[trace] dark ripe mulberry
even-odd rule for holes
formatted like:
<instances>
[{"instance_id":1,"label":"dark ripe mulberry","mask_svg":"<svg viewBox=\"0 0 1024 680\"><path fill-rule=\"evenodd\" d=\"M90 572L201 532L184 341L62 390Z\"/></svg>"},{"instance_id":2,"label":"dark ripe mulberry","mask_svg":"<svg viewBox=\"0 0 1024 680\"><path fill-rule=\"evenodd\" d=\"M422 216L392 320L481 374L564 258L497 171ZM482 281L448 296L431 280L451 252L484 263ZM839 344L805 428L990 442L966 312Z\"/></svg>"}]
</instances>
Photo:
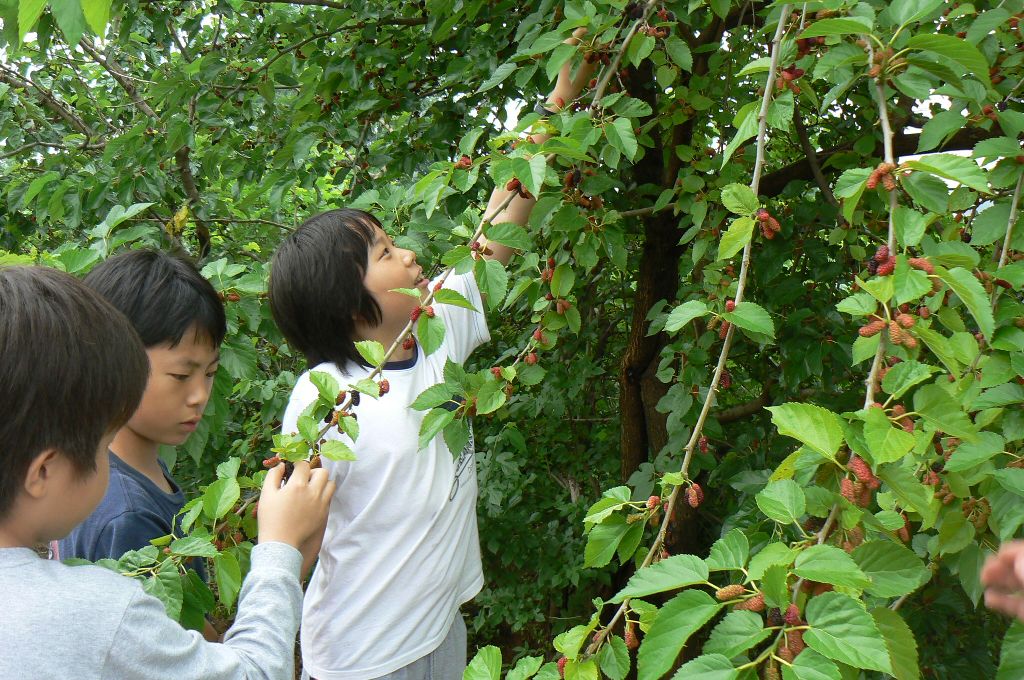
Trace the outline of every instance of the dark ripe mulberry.
<instances>
[{"instance_id":1,"label":"dark ripe mulberry","mask_svg":"<svg viewBox=\"0 0 1024 680\"><path fill-rule=\"evenodd\" d=\"M381 379L379 383L379 394L382 396L388 393L390 389L390 385L388 379Z\"/></svg>"},{"instance_id":2,"label":"dark ripe mulberry","mask_svg":"<svg viewBox=\"0 0 1024 680\"><path fill-rule=\"evenodd\" d=\"M776 607L773 607L768 609L766 620L769 626L781 626L784 621L783 615L780 609Z\"/></svg>"},{"instance_id":3,"label":"dark ripe mulberry","mask_svg":"<svg viewBox=\"0 0 1024 680\"><path fill-rule=\"evenodd\" d=\"M722 602L737 598L743 595L746 591L745 587L740 584L731 584L718 589L715 594L716 599Z\"/></svg>"},{"instance_id":4,"label":"dark ripe mulberry","mask_svg":"<svg viewBox=\"0 0 1024 680\"><path fill-rule=\"evenodd\" d=\"M509 191L514 191L518 192L521 188L521 182L517 178L513 178L508 181L505 188Z\"/></svg>"},{"instance_id":5,"label":"dark ripe mulberry","mask_svg":"<svg viewBox=\"0 0 1024 680\"><path fill-rule=\"evenodd\" d=\"M719 385L722 389L730 389L732 382L731 375L728 369L723 369L721 373Z\"/></svg>"},{"instance_id":6,"label":"dark ripe mulberry","mask_svg":"<svg viewBox=\"0 0 1024 680\"><path fill-rule=\"evenodd\" d=\"M709 443L707 437L702 435L698 441L698 447L701 453L707 454L709 450Z\"/></svg>"},{"instance_id":7,"label":"dark ripe mulberry","mask_svg":"<svg viewBox=\"0 0 1024 680\"><path fill-rule=\"evenodd\" d=\"M874 275L877 274L878 268L879 263L872 258L867 262L866 267L867 270L870 275Z\"/></svg>"}]
</instances>

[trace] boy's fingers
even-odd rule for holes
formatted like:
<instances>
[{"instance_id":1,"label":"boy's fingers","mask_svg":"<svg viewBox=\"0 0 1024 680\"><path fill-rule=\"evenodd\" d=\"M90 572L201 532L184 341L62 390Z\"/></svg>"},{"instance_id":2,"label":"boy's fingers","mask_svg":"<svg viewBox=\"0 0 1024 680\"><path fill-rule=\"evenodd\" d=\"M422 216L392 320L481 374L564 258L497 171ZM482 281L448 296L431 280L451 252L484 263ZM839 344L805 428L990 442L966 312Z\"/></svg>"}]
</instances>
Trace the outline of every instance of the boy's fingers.
<instances>
[{"instance_id":1,"label":"boy's fingers","mask_svg":"<svg viewBox=\"0 0 1024 680\"><path fill-rule=\"evenodd\" d=\"M579 27L573 31L572 35L563 42L566 44L574 45L579 43L581 38L586 35L588 31L586 27Z\"/></svg>"},{"instance_id":2,"label":"boy's fingers","mask_svg":"<svg viewBox=\"0 0 1024 680\"><path fill-rule=\"evenodd\" d=\"M1010 595L990 590L985 592L984 596L986 607L1020 618L1024 612L1024 600L1018 595Z\"/></svg>"},{"instance_id":3,"label":"boy's fingers","mask_svg":"<svg viewBox=\"0 0 1024 680\"><path fill-rule=\"evenodd\" d=\"M283 463L279 463L269 470L265 478L262 490L264 493L268 490L275 490L279 489L283 480L285 470L285 466Z\"/></svg>"},{"instance_id":4,"label":"boy's fingers","mask_svg":"<svg viewBox=\"0 0 1024 680\"><path fill-rule=\"evenodd\" d=\"M310 476L310 471L309 462L304 460L294 462L294 467L289 479L290 484L293 480L297 484L308 484Z\"/></svg>"},{"instance_id":5,"label":"boy's fingers","mask_svg":"<svg viewBox=\"0 0 1024 680\"><path fill-rule=\"evenodd\" d=\"M328 479L321 492L320 500L325 500L329 501L330 498L333 497L336 487L336 483L332 480Z\"/></svg>"}]
</instances>

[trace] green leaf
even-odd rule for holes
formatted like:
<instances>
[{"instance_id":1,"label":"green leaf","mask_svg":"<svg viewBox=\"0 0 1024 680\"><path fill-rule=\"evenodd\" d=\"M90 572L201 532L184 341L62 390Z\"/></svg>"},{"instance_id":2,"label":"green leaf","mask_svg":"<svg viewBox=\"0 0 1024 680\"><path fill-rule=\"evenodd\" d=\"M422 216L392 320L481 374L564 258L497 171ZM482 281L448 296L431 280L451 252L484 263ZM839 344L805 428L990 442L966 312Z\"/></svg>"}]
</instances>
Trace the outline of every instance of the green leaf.
<instances>
[{"instance_id":1,"label":"green leaf","mask_svg":"<svg viewBox=\"0 0 1024 680\"><path fill-rule=\"evenodd\" d=\"M806 512L806 499L803 491L797 483L789 478L769 483L755 498L757 504L763 513L773 520L783 524L789 524L794 522Z\"/></svg>"},{"instance_id":2,"label":"green leaf","mask_svg":"<svg viewBox=\"0 0 1024 680\"><path fill-rule=\"evenodd\" d=\"M761 615L748 611L734 611L727 614L713 629L709 638L702 649L704 654L720 654L728 658L734 657L756 645L770 635L771 631L764 628Z\"/></svg>"},{"instance_id":3,"label":"green leaf","mask_svg":"<svg viewBox=\"0 0 1024 680\"><path fill-rule=\"evenodd\" d=\"M601 649L598 656L601 672L611 680L624 680L628 674L631 666L630 654L623 639L616 635L611 635Z\"/></svg>"},{"instance_id":4,"label":"green leaf","mask_svg":"<svg viewBox=\"0 0 1024 680\"><path fill-rule=\"evenodd\" d=\"M479 259L474 266L474 272L480 292L485 295L488 307L496 310L501 304L506 294L508 283L508 275L504 267L499 261L492 259Z\"/></svg>"},{"instance_id":5,"label":"green leaf","mask_svg":"<svg viewBox=\"0 0 1024 680\"><path fill-rule=\"evenodd\" d=\"M970 409L973 411L1024 403L1024 386L1016 383L1007 383L986 390L970 404Z\"/></svg>"},{"instance_id":6,"label":"green leaf","mask_svg":"<svg viewBox=\"0 0 1024 680\"><path fill-rule=\"evenodd\" d=\"M757 197L749 186L737 183L733 183L725 186L721 192L721 198L723 206L732 213L743 216L750 216L761 207Z\"/></svg>"},{"instance_id":7,"label":"green leaf","mask_svg":"<svg viewBox=\"0 0 1024 680\"><path fill-rule=\"evenodd\" d=\"M655 680L660 678L672 668L679 653L690 636L718 613L722 605L705 592L697 590L687 590L668 601L659 611L657 617L644 639L638 652L637 662L638 668L638 680Z\"/></svg>"},{"instance_id":8,"label":"green leaf","mask_svg":"<svg viewBox=\"0 0 1024 680\"><path fill-rule=\"evenodd\" d=\"M993 473L992 477L1001 486L1005 489L1019 496L1024 496L1024 470L1017 468L1004 468Z\"/></svg>"},{"instance_id":9,"label":"green leaf","mask_svg":"<svg viewBox=\"0 0 1024 680\"><path fill-rule=\"evenodd\" d=\"M881 408L868 408L864 428L864 439L870 454L871 462L876 464L890 463L901 459L914 448L915 442L913 435L893 426Z\"/></svg>"},{"instance_id":10,"label":"green leaf","mask_svg":"<svg viewBox=\"0 0 1024 680\"><path fill-rule=\"evenodd\" d=\"M478 88L477 93L485 92L497 86L510 76L517 68L516 64L512 63L506 63L496 68L490 77Z\"/></svg>"},{"instance_id":11,"label":"green leaf","mask_svg":"<svg viewBox=\"0 0 1024 680\"><path fill-rule=\"evenodd\" d=\"M826 18L812 24L800 34L800 38L824 36L861 35L872 33L872 23L868 18L856 16L841 18Z\"/></svg>"},{"instance_id":12,"label":"green leaf","mask_svg":"<svg viewBox=\"0 0 1024 680\"><path fill-rule=\"evenodd\" d=\"M648 566L638 571L631 576L625 587L609 602L618 603L627 598L640 597L705 582L708 578L709 572L706 563L696 556L683 554L670 557Z\"/></svg>"},{"instance_id":13,"label":"green leaf","mask_svg":"<svg viewBox=\"0 0 1024 680\"><path fill-rule=\"evenodd\" d=\"M386 351L383 345L376 341L368 340L366 341L358 341L354 343L358 352L365 361L372 367L379 367L383 362ZM322 389L320 392L322 397L333 399L328 391L326 395ZM337 396L337 390L334 390L334 395Z\"/></svg>"},{"instance_id":14,"label":"green leaf","mask_svg":"<svg viewBox=\"0 0 1024 680\"><path fill-rule=\"evenodd\" d=\"M95 32L98 36L103 36L104 32L109 19L111 4L111 0L82 0L81 6L84 15L89 25Z\"/></svg>"},{"instance_id":15,"label":"green leaf","mask_svg":"<svg viewBox=\"0 0 1024 680\"><path fill-rule=\"evenodd\" d=\"M947 270L941 267L936 267L936 273L955 293L969 310L977 323L979 329L987 339L991 340L995 324L988 298L982 285L969 270L958 268Z\"/></svg>"},{"instance_id":16,"label":"green leaf","mask_svg":"<svg viewBox=\"0 0 1024 680\"><path fill-rule=\"evenodd\" d=\"M902 617L896 612L887 608L882 607L871 610L871 615L882 635L889 652L893 678L897 680L918 680L920 676L917 646L916 640L912 631Z\"/></svg>"},{"instance_id":17,"label":"green leaf","mask_svg":"<svg viewBox=\"0 0 1024 680\"><path fill-rule=\"evenodd\" d=\"M463 680L500 680L502 661L500 649L490 644L480 649L468 665L463 674Z\"/></svg>"},{"instance_id":18,"label":"green leaf","mask_svg":"<svg viewBox=\"0 0 1024 680\"><path fill-rule=\"evenodd\" d=\"M529 235L523 227L514 223L506 222L497 224L489 225L486 228L485 234L488 240L504 245L517 250L530 250L533 246L533 242Z\"/></svg>"},{"instance_id":19,"label":"green leaf","mask_svg":"<svg viewBox=\"0 0 1024 680\"><path fill-rule=\"evenodd\" d=\"M410 407L416 410L428 410L450 402L454 403L454 396L451 386L444 383L440 383L431 386L419 394Z\"/></svg>"},{"instance_id":20,"label":"green leaf","mask_svg":"<svg viewBox=\"0 0 1024 680\"><path fill-rule=\"evenodd\" d=\"M495 380L491 380L483 384L476 396L476 412L482 415L494 412L505 403L507 396L504 391L504 383Z\"/></svg>"},{"instance_id":21,"label":"green leaf","mask_svg":"<svg viewBox=\"0 0 1024 680\"><path fill-rule=\"evenodd\" d=\"M734 528L712 545L709 556L706 561L707 566L710 571L717 571L733 569L737 570L745 568L749 555L749 542L745 534L739 528Z\"/></svg>"},{"instance_id":22,"label":"green leaf","mask_svg":"<svg viewBox=\"0 0 1024 680\"><path fill-rule=\"evenodd\" d=\"M946 337L935 331L919 324L915 328L916 336L922 340L931 352L935 355L951 374L957 374L960 370L960 365L953 353L953 349Z\"/></svg>"},{"instance_id":23,"label":"green leaf","mask_svg":"<svg viewBox=\"0 0 1024 680\"><path fill-rule=\"evenodd\" d=\"M50 0L50 9L68 44L73 45L78 43L86 28L86 21L83 11L82 5L79 0Z\"/></svg>"},{"instance_id":24,"label":"green leaf","mask_svg":"<svg viewBox=\"0 0 1024 680\"><path fill-rule=\"evenodd\" d=\"M583 557L583 566L588 567L600 567L606 565L615 555L615 551L634 525L626 522L626 518L621 515L612 515L592 528L587 536L587 546L584 550Z\"/></svg>"},{"instance_id":25,"label":"green leaf","mask_svg":"<svg viewBox=\"0 0 1024 680\"><path fill-rule=\"evenodd\" d=\"M319 451L320 455L329 460L336 461L353 461L358 459L348 445L341 441L333 439L329 439L319 446Z\"/></svg>"},{"instance_id":26,"label":"green leaf","mask_svg":"<svg viewBox=\"0 0 1024 680\"><path fill-rule=\"evenodd\" d=\"M240 489L237 479L229 478L225 479L219 479L208 485L202 495L204 512L210 519L220 519L233 507L240 497Z\"/></svg>"},{"instance_id":27,"label":"green leaf","mask_svg":"<svg viewBox=\"0 0 1024 680\"><path fill-rule=\"evenodd\" d=\"M1000 661L996 675L995 680L1018 680L1024 676L1024 623L1015 620L1011 625L1003 638L1000 655Z\"/></svg>"},{"instance_id":28,"label":"green leaf","mask_svg":"<svg viewBox=\"0 0 1024 680\"><path fill-rule=\"evenodd\" d=\"M429 356L439 349L445 338L446 330L443 320L438 316L431 317L424 313L419 316L416 327L416 334L420 344L425 354Z\"/></svg>"},{"instance_id":29,"label":"green leaf","mask_svg":"<svg viewBox=\"0 0 1024 680\"><path fill-rule=\"evenodd\" d=\"M202 557L215 557L218 553L218 551L209 538L203 538L196 536L188 536L171 541L169 546L171 550L172 554L185 556Z\"/></svg>"},{"instance_id":30,"label":"green leaf","mask_svg":"<svg viewBox=\"0 0 1024 680\"><path fill-rule=\"evenodd\" d=\"M534 676L541 667L543 663L543 658L528 656L519 659L515 666L510 670L506 676L505 680L526 680Z\"/></svg>"},{"instance_id":31,"label":"green leaf","mask_svg":"<svg viewBox=\"0 0 1024 680\"><path fill-rule=\"evenodd\" d=\"M708 307L704 302L697 300L690 300L674 308L669 314L664 327L665 332L673 333L681 329L694 319L703 316L709 312Z\"/></svg>"},{"instance_id":32,"label":"green leaf","mask_svg":"<svg viewBox=\"0 0 1024 680\"><path fill-rule=\"evenodd\" d=\"M452 305L475 311L477 309L462 294L455 290L442 288L434 294L434 301L443 304Z\"/></svg>"},{"instance_id":33,"label":"green leaf","mask_svg":"<svg viewBox=\"0 0 1024 680\"><path fill-rule=\"evenodd\" d=\"M861 602L849 596L835 592L827 592L809 600L805 613L810 629L804 632L804 640L808 646L826 657L854 667L888 673L892 672L888 650L875 622L862 607Z\"/></svg>"},{"instance_id":34,"label":"green leaf","mask_svg":"<svg viewBox=\"0 0 1024 680\"><path fill-rule=\"evenodd\" d=\"M751 217L741 217L732 221L727 229L722 235L717 258L719 260L723 260L731 258L743 249L751 239L753 233L754 221Z\"/></svg>"},{"instance_id":35,"label":"green leaf","mask_svg":"<svg viewBox=\"0 0 1024 680\"><path fill-rule=\"evenodd\" d=\"M742 106L734 119L733 123L737 130L735 135L726 146L726 150L722 155L721 168L725 166L735 151L747 140L754 136L757 132L757 111L760 105L760 101L753 101Z\"/></svg>"},{"instance_id":36,"label":"green leaf","mask_svg":"<svg viewBox=\"0 0 1024 680\"><path fill-rule=\"evenodd\" d=\"M836 309L841 312L854 316L867 316L876 312L878 307L877 301L868 293L861 292L843 299L836 305Z\"/></svg>"},{"instance_id":37,"label":"green leaf","mask_svg":"<svg viewBox=\"0 0 1024 680\"><path fill-rule=\"evenodd\" d=\"M882 466L876 471L876 475L888 486L890 491L895 495L901 506L919 513L924 518L923 528L927 528L934 524L937 511L931 504L932 496L931 492L921 484L919 479L906 469L894 464Z\"/></svg>"},{"instance_id":38,"label":"green leaf","mask_svg":"<svg viewBox=\"0 0 1024 680\"><path fill-rule=\"evenodd\" d=\"M881 388L894 399L898 399L908 390L915 385L928 379L932 373L939 371L936 367L911 360L905 360L890 368L883 379Z\"/></svg>"},{"instance_id":39,"label":"green leaf","mask_svg":"<svg viewBox=\"0 0 1024 680\"><path fill-rule=\"evenodd\" d=\"M689 46L674 34L664 40L664 48L669 57L677 66L686 71L692 71L693 61L692 55Z\"/></svg>"},{"instance_id":40,"label":"green leaf","mask_svg":"<svg viewBox=\"0 0 1024 680\"><path fill-rule=\"evenodd\" d=\"M780 564L775 564L765 569L761 579L761 591L764 596L765 602L769 607L778 607L783 610L788 604L789 591L788 586L789 568Z\"/></svg>"},{"instance_id":41,"label":"green leaf","mask_svg":"<svg viewBox=\"0 0 1024 680\"><path fill-rule=\"evenodd\" d=\"M774 325L768 312L758 305L754 303L744 301L735 305L734 311L722 313L722 317L739 327L752 332L768 336L770 338L774 338Z\"/></svg>"},{"instance_id":42,"label":"green leaf","mask_svg":"<svg viewBox=\"0 0 1024 680\"><path fill-rule=\"evenodd\" d=\"M796 559L793 571L800 577L810 580L862 590L872 583L858 567L852 557L840 548L825 544L810 547L803 551Z\"/></svg>"},{"instance_id":43,"label":"green leaf","mask_svg":"<svg viewBox=\"0 0 1024 680\"><path fill-rule=\"evenodd\" d=\"M842 676L838 667L835 663L811 649L805 649L795 660L792 665L782 667L783 680L842 680Z\"/></svg>"},{"instance_id":44,"label":"green leaf","mask_svg":"<svg viewBox=\"0 0 1024 680\"><path fill-rule=\"evenodd\" d=\"M869 593L878 597L898 597L912 592L930 580L931 572L916 554L907 548L888 540L879 540L866 542L857 547L852 554L853 559L872 583L864 589Z\"/></svg>"},{"instance_id":45,"label":"green leaf","mask_svg":"<svg viewBox=\"0 0 1024 680\"><path fill-rule=\"evenodd\" d=\"M958 403L941 387L935 384L921 386L914 394L914 411L918 412L927 422L946 434L970 441L975 441L977 430L966 414L961 409Z\"/></svg>"},{"instance_id":46,"label":"green leaf","mask_svg":"<svg viewBox=\"0 0 1024 680\"><path fill-rule=\"evenodd\" d=\"M46 5L46 0L20 0L18 7L18 34L19 40L24 40L25 35L33 29L41 14Z\"/></svg>"},{"instance_id":47,"label":"green leaf","mask_svg":"<svg viewBox=\"0 0 1024 680\"><path fill-rule=\"evenodd\" d=\"M989 78L989 64L984 55L973 45L963 40L950 35L937 33L921 33L910 37L906 45L911 49L919 49L931 51L958 63L965 67L966 73L974 76L987 88L991 88L991 82Z\"/></svg>"},{"instance_id":48,"label":"green leaf","mask_svg":"<svg viewBox=\"0 0 1024 680\"><path fill-rule=\"evenodd\" d=\"M673 680L734 680L739 677L739 670L733 667L732 663L725 655L706 653L682 665L673 676Z\"/></svg>"},{"instance_id":49,"label":"green leaf","mask_svg":"<svg viewBox=\"0 0 1024 680\"><path fill-rule=\"evenodd\" d=\"M177 567L173 560L164 560L161 564L159 570L142 583L143 590L160 600L164 605L168 617L177 621L181 613L183 601L183 593L181 581Z\"/></svg>"},{"instance_id":50,"label":"green leaf","mask_svg":"<svg viewBox=\"0 0 1024 680\"><path fill-rule=\"evenodd\" d=\"M898 25L903 26L909 23L922 19L934 11L942 5L945 0L897 0L899 1L888 4L888 11L891 19Z\"/></svg>"},{"instance_id":51,"label":"green leaf","mask_svg":"<svg viewBox=\"0 0 1024 680\"><path fill-rule=\"evenodd\" d=\"M214 571L220 603L230 609L234 603L242 584L241 570L236 557L232 552L224 552L214 558Z\"/></svg>"},{"instance_id":52,"label":"green leaf","mask_svg":"<svg viewBox=\"0 0 1024 680\"><path fill-rule=\"evenodd\" d=\"M430 411L424 416L419 433L418 446L420 450L424 449L434 437L444 429L455 418L456 412L441 408L435 408Z\"/></svg>"},{"instance_id":53,"label":"green leaf","mask_svg":"<svg viewBox=\"0 0 1024 680\"><path fill-rule=\"evenodd\" d=\"M944 466L944 470L948 472L959 472L968 471L985 462L1004 451L1005 441L999 434L992 432L979 432L977 442L963 442L958 446Z\"/></svg>"},{"instance_id":54,"label":"green leaf","mask_svg":"<svg viewBox=\"0 0 1024 680\"><path fill-rule=\"evenodd\" d=\"M614 120L611 124L604 127L605 135L611 145L617 149L630 160L634 160L638 150L638 143L635 136L631 119L621 117Z\"/></svg>"},{"instance_id":55,"label":"green leaf","mask_svg":"<svg viewBox=\"0 0 1024 680\"><path fill-rule=\"evenodd\" d=\"M556 297L565 297L569 295L575 282L575 274L569 264L564 263L557 266L552 275L550 286L552 294Z\"/></svg>"},{"instance_id":56,"label":"green leaf","mask_svg":"<svg viewBox=\"0 0 1024 680\"><path fill-rule=\"evenodd\" d=\"M780 434L797 439L813 450L828 458L833 458L843 442L843 430L838 416L832 412L816 405L801 403L789 403L778 406L766 408L772 413L772 421L778 429Z\"/></svg>"},{"instance_id":57,"label":"green leaf","mask_svg":"<svg viewBox=\"0 0 1024 680\"><path fill-rule=\"evenodd\" d=\"M924 214L905 206L898 205L893 213L894 228L899 242L905 246L915 246L919 244L927 227L939 217L933 213Z\"/></svg>"}]
</instances>

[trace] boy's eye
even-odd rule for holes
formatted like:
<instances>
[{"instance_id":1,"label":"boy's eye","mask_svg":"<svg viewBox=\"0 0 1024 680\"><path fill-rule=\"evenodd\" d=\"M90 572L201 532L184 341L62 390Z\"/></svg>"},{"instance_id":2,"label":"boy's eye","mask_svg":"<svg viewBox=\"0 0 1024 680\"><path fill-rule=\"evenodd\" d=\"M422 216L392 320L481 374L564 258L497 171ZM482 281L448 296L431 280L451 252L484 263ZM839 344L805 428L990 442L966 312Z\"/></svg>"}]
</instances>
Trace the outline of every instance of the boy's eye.
<instances>
[{"instance_id":1,"label":"boy's eye","mask_svg":"<svg viewBox=\"0 0 1024 680\"><path fill-rule=\"evenodd\" d=\"M184 382L184 381L188 380L189 376L188 374L169 374L170 376L176 380Z\"/></svg>"}]
</instances>

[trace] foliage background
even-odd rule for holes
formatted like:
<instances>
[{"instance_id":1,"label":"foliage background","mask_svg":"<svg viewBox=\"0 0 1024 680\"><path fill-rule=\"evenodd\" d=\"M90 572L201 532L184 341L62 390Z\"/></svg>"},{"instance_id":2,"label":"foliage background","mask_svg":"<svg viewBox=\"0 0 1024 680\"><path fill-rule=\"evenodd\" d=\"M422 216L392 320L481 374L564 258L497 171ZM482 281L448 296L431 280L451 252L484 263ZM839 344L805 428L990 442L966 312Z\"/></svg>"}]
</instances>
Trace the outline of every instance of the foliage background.
<instances>
[{"instance_id":1,"label":"foliage background","mask_svg":"<svg viewBox=\"0 0 1024 680\"><path fill-rule=\"evenodd\" d=\"M644 7L612 0L583 2L451 0L361 3L323 1L118 2L0 1L4 61L0 65L3 258L43 261L79 274L121 247L186 247L226 298L230 330L207 416L187 445L166 454L189 489L217 492L195 518L212 541L237 527L231 508L253 483L228 484L236 469L216 467L233 456L250 475L261 467L300 363L279 336L264 299L267 262L277 241L309 214L344 204L371 209L427 266L459 261L493 183L505 183L537 149L511 143L537 116L528 112L569 53L557 46L576 25L588 25L611 61ZM899 204L921 215L922 235L904 237L918 219L904 213L899 253L928 255L945 267L990 273L977 284L984 299L1007 282L988 329L977 320L978 289L965 283L953 296L896 295L930 307L940 339L895 355L933 365L954 409L1003 444L948 481L957 500L945 506L922 484L905 499L888 484L873 511L909 510L917 535L910 545L935 578L895 599L917 642L914 665L924 677L994 677L1005 622L978 609L977 571L985 553L1020 530L1024 485L1012 471L1024 433L1021 268L1012 263L994 275L1021 188L1019 2L955 4L909 0L897 3L828 1L796 5L779 66L803 68L792 87L773 92L763 175L755 201L778 218L782 231L770 241L755 230L746 296L767 313L771 332L750 327L728 356L728 377L684 477L702 483L708 498L697 510L681 504L668 525L667 551L705 556L715 539L740 528L754 550L779 539L799 544L837 499L839 468L796 457L793 438L780 435L766 406L812 402L842 415L860 410L873 351L856 332L868 311L856 312L854 274L867 281L866 261L886 239L889 194L863 187L885 148L867 52L853 41L864 31L895 47L886 95L896 155L959 149L987 162L982 171L957 163L900 177ZM551 656L550 637L591 619L593 597L611 598L625 583L652 536L625 527L628 506L601 530L581 522L605 490L625 483L637 503L659 491L660 475L680 470L721 343L712 323L740 283L739 257L717 257L741 210L730 210L722 188L749 183L757 152L755 119L780 6L695 0L652 4L641 27L667 28L667 35L637 34L609 82L612 98L596 117L568 113L551 120L562 141L551 171L520 177L542 198L527 232L508 235L523 251L503 276L489 281L493 343L473 358L474 370L513 362L542 326L541 373L517 380L508 401L476 423L481 487L480 524L488 587L468 608L473 643L501 646L506 663L530 650ZM771 521L756 498L785 460L783 472L809 488L802 528ZM913 451L887 465L918 476L933 460L934 422L921 418ZM860 16L862 27L833 27L807 52L793 41L808 24ZM963 501L989 498L992 518L980 529L963 521ZM585 209L576 191L562 191L563 175L573 166L583 170L581 190L604 205ZM844 505L843 531L866 526L870 538L894 538ZM675 324L670 314L690 300L703 303L708 313ZM554 285L579 314L558 315L544 296ZM233 568L221 567L218 587L244 572L244 535ZM958 42L910 49L907 42L938 33ZM1024 250L1024 231L1005 240L1014 253ZM548 257L555 259L558 283L543 278ZM463 152L475 160L470 171L452 168Z\"/></svg>"}]
</instances>

